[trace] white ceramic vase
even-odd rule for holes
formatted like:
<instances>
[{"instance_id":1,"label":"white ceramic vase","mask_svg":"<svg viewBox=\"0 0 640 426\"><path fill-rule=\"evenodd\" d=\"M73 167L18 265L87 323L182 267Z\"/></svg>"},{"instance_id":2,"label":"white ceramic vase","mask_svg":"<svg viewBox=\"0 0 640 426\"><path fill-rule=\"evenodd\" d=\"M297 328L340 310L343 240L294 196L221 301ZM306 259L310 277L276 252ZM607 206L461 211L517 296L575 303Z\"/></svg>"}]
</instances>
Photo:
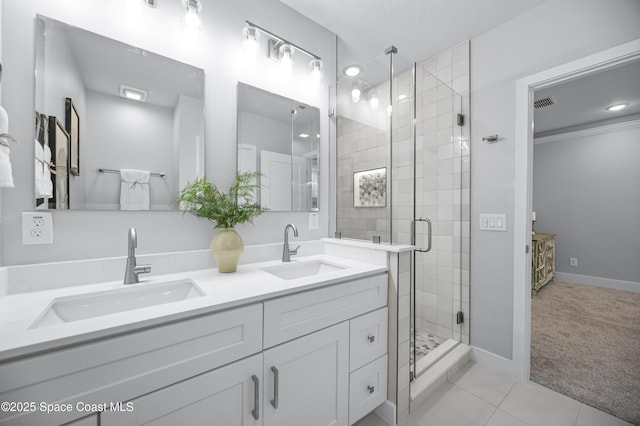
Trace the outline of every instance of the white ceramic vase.
<instances>
[{"instance_id":1,"label":"white ceramic vase","mask_svg":"<svg viewBox=\"0 0 640 426\"><path fill-rule=\"evenodd\" d=\"M213 256L215 258L219 272L225 273L236 272L238 261L240 255L244 249L244 244L242 239L234 228L220 228L212 240L210 248Z\"/></svg>"}]
</instances>

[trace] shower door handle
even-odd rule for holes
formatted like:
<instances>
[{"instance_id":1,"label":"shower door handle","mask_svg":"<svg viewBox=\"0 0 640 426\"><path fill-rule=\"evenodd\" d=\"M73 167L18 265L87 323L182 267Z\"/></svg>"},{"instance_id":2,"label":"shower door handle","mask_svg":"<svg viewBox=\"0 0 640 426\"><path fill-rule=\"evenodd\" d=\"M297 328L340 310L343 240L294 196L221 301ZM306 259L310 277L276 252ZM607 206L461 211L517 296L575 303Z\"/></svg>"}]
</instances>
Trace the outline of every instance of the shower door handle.
<instances>
[{"instance_id":1,"label":"shower door handle","mask_svg":"<svg viewBox=\"0 0 640 426\"><path fill-rule=\"evenodd\" d=\"M422 217L417 217L419 218L414 218L412 223L413 227L413 238L415 244L415 233L416 231L415 222L426 222L428 226L427 237L427 249L420 248L416 248L415 251L425 253L430 251L432 247L432 223L430 219Z\"/></svg>"}]
</instances>

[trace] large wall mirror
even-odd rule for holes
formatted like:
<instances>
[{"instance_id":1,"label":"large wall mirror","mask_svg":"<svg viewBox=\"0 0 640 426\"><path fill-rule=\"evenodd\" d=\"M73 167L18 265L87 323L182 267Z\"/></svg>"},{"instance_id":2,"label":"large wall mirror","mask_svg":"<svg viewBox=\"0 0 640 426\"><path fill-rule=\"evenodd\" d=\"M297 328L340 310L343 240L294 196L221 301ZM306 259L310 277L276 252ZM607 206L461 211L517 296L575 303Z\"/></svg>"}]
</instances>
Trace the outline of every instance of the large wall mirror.
<instances>
[{"instance_id":1,"label":"large wall mirror","mask_svg":"<svg viewBox=\"0 0 640 426\"><path fill-rule=\"evenodd\" d=\"M205 116L204 111L204 70L90 32L43 16L37 16L35 40L35 196L36 209L107 210L177 210L175 199L180 189L197 177L204 177Z\"/></svg>"},{"instance_id":2,"label":"large wall mirror","mask_svg":"<svg viewBox=\"0 0 640 426\"><path fill-rule=\"evenodd\" d=\"M320 116L318 108L238 82L237 115L238 172L257 171L261 174L261 190L256 196L260 204L272 211L318 211L318 169L320 138Z\"/></svg>"}]
</instances>

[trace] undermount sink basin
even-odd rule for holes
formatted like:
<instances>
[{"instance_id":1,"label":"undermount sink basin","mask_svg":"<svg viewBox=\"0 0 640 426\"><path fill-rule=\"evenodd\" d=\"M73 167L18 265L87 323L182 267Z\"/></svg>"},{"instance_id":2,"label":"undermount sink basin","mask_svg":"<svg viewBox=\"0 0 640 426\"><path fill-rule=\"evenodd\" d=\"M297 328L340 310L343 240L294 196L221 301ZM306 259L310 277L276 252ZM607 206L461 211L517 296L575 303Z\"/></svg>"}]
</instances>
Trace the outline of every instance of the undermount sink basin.
<instances>
[{"instance_id":1,"label":"undermount sink basin","mask_svg":"<svg viewBox=\"0 0 640 426\"><path fill-rule=\"evenodd\" d=\"M68 296L54 299L34 323L31 328L37 328L50 325L70 322L159 305L170 303L203 296L203 292L193 281L187 279L162 283L138 284L127 285L117 289L80 295Z\"/></svg>"},{"instance_id":2,"label":"undermount sink basin","mask_svg":"<svg viewBox=\"0 0 640 426\"><path fill-rule=\"evenodd\" d=\"M282 279L287 280L320 275L345 269L348 267L319 260L315 260L313 261L309 261L299 262L293 261L289 263L285 263L281 265L263 268L262 270L278 277Z\"/></svg>"}]
</instances>

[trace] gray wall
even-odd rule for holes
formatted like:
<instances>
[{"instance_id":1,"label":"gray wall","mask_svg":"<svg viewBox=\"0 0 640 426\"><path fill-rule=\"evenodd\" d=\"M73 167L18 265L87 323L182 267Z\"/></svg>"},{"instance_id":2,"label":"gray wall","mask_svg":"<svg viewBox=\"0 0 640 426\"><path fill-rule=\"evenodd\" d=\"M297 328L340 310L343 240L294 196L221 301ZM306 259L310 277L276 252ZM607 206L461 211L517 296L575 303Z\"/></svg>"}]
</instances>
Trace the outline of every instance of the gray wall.
<instances>
[{"instance_id":1,"label":"gray wall","mask_svg":"<svg viewBox=\"0 0 640 426\"><path fill-rule=\"evenodd\" d=\"M178 212L122 212L76 211L54 212L54 244L24 247L21 243L21 211L33 211L33 142L33 108L34 90L31 77L34 71L34 18L38 13L205 69L206 123L206 176L220 186L228 187L236 174L236 83L240 81L328 110L328 86L335 78L335 38L332 33L289 8L277 0L204 1L201 29L195 37L183 32L181 1L161 1L156 9L136 8L141 3L133 1L93 0L71 3L63 0L2 1L2 46L5 63L11 64L3 75L2 103L11 118L12 132L20 141L12 151L16 189L3 191L1 223L3 265L12 265L126 255L126 233L129 226L138 227L140 254L157 253L208 248L215 229L208 221ZM323 89L311 91L308 84L308 69L302 56L290 79L276 78L277 63L262 56L252 65L241 63L242 32L245 20L249 20L321 56L324 62ZM290 222L298 224L301 239L314 239L328 235L328 133L328 116L321 116L321 157L320 230L308 231L308 213L267 213L251 224L237 227L247 244L273 243L281 240L283 227Z\"/></svg>"},{"instance_id":2,"label":"gray wall","mask_svg":"<svg viewBox=\"0 0 640 426\"><path fill-rule=\"evenodd\" d=\"M513 295L514 284L514 269L513 258L514 244L513 219L514 215L515 107L515 83L517 79L606 49L635 39L640 38L640 0L550 0L533 10L471 40L471 141L472 145L471 192L471 344L511 360L513 339ZM479 231L479 217L480 213L507 213L507 232ZM497 144L486 144L481 137L498 133L502 139Z\"/></svg>"},{"instance_id":3,"label":"gray wall","mask_svg":"<svg viewBox=\"0 0 640 426\"><path fill-rule=\"evenodd\" d=\"M640 122L636 121L633 128L618 129L602 134L587 134L580 132L544 138L549 142L534 144L533 175L533 209L537 215L536 232L557 234L556 247L556 270L560 272L634 282L640 286L640 192L638 185L640 178ZM569 267L569 256L578 259L578 267Z\"/></svg>"}]
</instances>

